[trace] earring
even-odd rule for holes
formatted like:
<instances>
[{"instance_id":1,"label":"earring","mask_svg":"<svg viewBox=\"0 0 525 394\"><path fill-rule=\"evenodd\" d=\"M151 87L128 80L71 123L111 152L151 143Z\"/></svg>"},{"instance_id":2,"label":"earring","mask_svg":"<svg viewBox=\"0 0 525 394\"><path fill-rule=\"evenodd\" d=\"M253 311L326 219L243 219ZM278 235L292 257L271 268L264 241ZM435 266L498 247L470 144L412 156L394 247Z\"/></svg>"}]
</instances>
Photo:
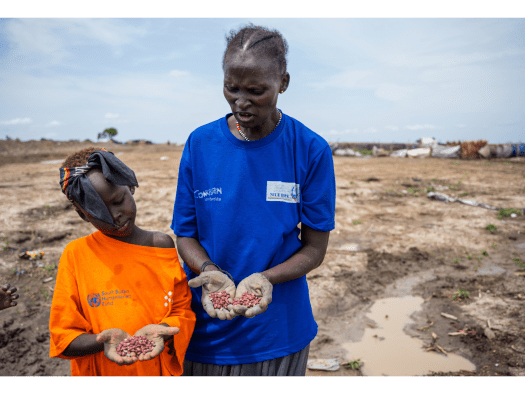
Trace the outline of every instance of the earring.
<instances>
[{"instance_id":1,"label":"earring","mask_svg":"<svg viewBox=\"0 0 525 394\"><path fill-rule=\"evenodd\" d=\"M280 92L281 94L285 92L283 91L282 89Z\"/></svg>"}]
</instances>

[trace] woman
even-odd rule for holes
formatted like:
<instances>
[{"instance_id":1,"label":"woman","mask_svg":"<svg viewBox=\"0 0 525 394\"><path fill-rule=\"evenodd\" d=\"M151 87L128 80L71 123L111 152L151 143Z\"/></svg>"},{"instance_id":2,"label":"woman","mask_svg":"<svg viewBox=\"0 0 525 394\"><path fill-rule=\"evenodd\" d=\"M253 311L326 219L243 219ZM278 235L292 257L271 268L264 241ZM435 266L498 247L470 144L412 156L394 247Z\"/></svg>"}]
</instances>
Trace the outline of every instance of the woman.
<instances>
[{"instance_id":1,"label":"woman","mask_svg":"<svg viewBox=\"0 0 525 394\"><path fill-rule=\"evenodd\" d=\"M278 31L249 25L237 31L230 31L223 59L224 93L232 112L225 117L198 128L189 136L181 159L172 228L177 236L177 248L184 262L193 296L192 305L197 321L184 364L184 375L305 375L309 346L318 331L311 308L305 275L322 263L326 250L330 231L335 227L335 181L331 149L326 141L296 120L276 108L278 96L287 90L291 78L286 69L287 43ZM228 310L214 309L208 293L225 290L233 300L247 291L261 297L259 304L250 308L241 305L229 306Z\"/></svg>"}]
</instances>

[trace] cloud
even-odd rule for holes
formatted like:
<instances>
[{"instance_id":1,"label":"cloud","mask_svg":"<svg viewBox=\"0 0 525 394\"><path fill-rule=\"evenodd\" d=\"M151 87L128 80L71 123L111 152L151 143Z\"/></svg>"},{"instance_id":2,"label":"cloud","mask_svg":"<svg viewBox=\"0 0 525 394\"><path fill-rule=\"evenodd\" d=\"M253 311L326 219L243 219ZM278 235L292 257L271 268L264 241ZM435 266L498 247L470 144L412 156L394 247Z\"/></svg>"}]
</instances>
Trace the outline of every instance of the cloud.
<instances>
[{"instance_id":1,"label":"cloud","mask_svg":"<svg viewBox=\"0 0 525 394\"><path fill-rule=\"evenodd\" d=\"M397 126L388 125L390 126L385 126L386 129L393 131L398 131L399 129L399 127Z\"/></svg>"},{"instance_id":2,"label":"cloud","mask_svg":"<svg viewBox=\"0 0 525 394\"><path fill-rule=\"evenodd\" d=\"M119 116L119 114L110 113L106 113L104 117L108 119L118 118Z\"/></svg>"},{"instance_id":3,"label":"cloud","mask_svg":"<svg viewBox=\"0 0 525 394\"><path fill-rule=\"evenodd\" d=\"M54 120L50 122L45 125L45 127L52 127L61 125L61 122ZM54 133L49 133L52 134Z\"/></svg>"},{"instance_id":4,"label":"cloud","mask_svg":"<svg viewBox=\"0 0 525 394\"><path fill-rule=\"evenodd\" d=\"M17 118L7 121L1 121L0 124L5 125L9 125L26 124L30 123L33 121L29 118Z\"/></svg>"},{"instance_id":5,"label":"cloud","mask_svg":"<svg viewBox=\"0 0 525 394\"><path fill-rule=\"evenodd\" d=\"M122 45L133 44L137 38L146 35L145 29L134 26L128 22L117 19L87 19L83 18L67 19L22 18L20 19L8 19L5 24L5 32L7 40L10 44L9 48L14 56L18 59L20 54L37 59L36 66L60 64L65 59L76 55L79 46L85 45L93 47L101 44L113 47L115 55L119 56L122 52ZM72 53L69 49L73 49Z\"/></svg>"},{"instance_id":6,"label":"cloud","mask_svg":"<svg viewBox=\"0 0 525 394\"><path fill-rule=\"evenodd\" d=\"M378 132L379 131L375 128L371 127L370 128L363 130L355 128L353 129L338 130L334 130L334 129L322 132L320 132L321 135L326 136L348 135L363 135L374 134Z\"/></svg>"},{"instance_id":7,"label":"cloud","mask_svg":"<svg viewBox=\"0 0 525 394\"><path fill-rule=\"evenodd\" d=\"M188 76L190 72L178 70L172 70L171 72L170 70L169 76L176 77Z\"/></svg>"},{"instance_id":8,"label":"cloud","mask_svg":"<svg viewBox=\"0 0 525 394\"><path fill-rule=\"evenodd\" d=\"M404 129L416 131L417 130L421 130L438 129L438 127L434 125L430 124L416 124L414 125L408 125L404 126Z\"/></svg>"}]
</instances>

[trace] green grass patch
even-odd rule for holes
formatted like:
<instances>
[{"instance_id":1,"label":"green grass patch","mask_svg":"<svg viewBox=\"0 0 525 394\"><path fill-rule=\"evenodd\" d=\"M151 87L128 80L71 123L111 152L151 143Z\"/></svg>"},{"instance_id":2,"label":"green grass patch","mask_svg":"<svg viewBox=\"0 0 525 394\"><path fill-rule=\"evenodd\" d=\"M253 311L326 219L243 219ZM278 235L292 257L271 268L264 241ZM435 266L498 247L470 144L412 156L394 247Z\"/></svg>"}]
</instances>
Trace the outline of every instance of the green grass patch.
<instances>
[{"instance_id":1,"label":"green grass patch","mask_svg":"<svg viewBox=\"0 0 525 394\"><path fill-rule=\"evenodd\" d=\"M362 224L362 221L360 220L353 220L352 223L353 225L357 225Z\"/></svg>"},{"instance_id":2,"label":"green grass patch","mask_svg":"<svg viewBox=\"0 0 525 394\"><path fill-rule=\"evenodd\" d=\"M354 370L358 370L360 369L362 365L359 358L356 360L352 361L346 364L343 364L344 367L350 369Z\"/></svg>"},{"instance_id":3,"label":"green grass patch","mask_svg":"<svg viewBox=\"0 0 525 394\"><path fill-rule=\"evenodd\" d=\"M521 215L522 213L522 211L518 209L514 208L503 208L499 210L498 215L498 219L501 219L505 217L509 217L512 214Z\"/></svg>"},{"instance_id":4,"label":"green grass patch","mask_svg":"<svg viewBox=\"0 0 525 394\"><path fill-rule=\"evenodd\" d=\"M488 231L492 233L497 230L497 227L495 226L496 225L490 224L486 226L486 228Z\"/></svg>"},{"instance_id":5,"label":"green grass patch","mask_svg":"<svg viewBox=\"0 0 525 394\"><path fill-rule=\"evenodd\" d=\"M453 297L454 300L461 299L469 298L469 292L466 290L458 289L456 293Z\"/></svg>"},{"instance_id":6,"label":"green grass patch","mask_svg":"<svg viewBox=\"0 0 525 394\"><path fill-rule=\"evenodd\" d=\"M462 197L466 196L470 193L466 192L463 192L465 193L461 193L457 196Z\"/></svg>"}]
</instances>

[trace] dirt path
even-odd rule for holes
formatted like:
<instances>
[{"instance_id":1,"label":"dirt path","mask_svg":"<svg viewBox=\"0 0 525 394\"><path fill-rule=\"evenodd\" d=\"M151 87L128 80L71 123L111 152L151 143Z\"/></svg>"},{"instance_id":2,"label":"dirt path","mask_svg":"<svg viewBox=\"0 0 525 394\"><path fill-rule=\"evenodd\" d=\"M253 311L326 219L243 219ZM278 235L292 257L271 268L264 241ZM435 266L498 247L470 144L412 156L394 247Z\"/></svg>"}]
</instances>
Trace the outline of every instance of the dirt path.
<instances>
[{"instance_id":1,"label":"dirt path","mask_svg":"<svg viewBox=\"0 0 525 394\"><path fill-rule=\"evenodd\" d=\"M495 206L525 208L525 162L518 160L467 161L461 160L334 157L337 183L336 229L331 233L329 249L323 265L307 276L319 332L311 347L310 358L337 358L341 363L353 361L347 345L361 340L367 328L379 324L366 317L374 302L389 297L416 296L423 298L422 309L413 314L403 333L420 339L427 349L437 344L445 351L465 357L476 366L474 372L461 371L447 374L460 375L525 375L525 340L521 334L525 328L525 275L522 266L525 262L525 215L499 220L496 211L455 203L448 204L428 199L425 194L430 189ZM89 144L45 141L23 143L0 141L0 193L2 204L0 223L0 280L19 287L20 301L17 307L0 312L0 375L69 375L69 361L49 358L48 317L59 258L67 242L93 232L92 226L80 220L59 191L57 160ZM106 147L134 168L140 185L135 195L138 209L137 224L147 229L163 231L169 234L181 147L170 145L115 145ZM17 255L23 249L45 251L45 257L40 261L21 260ZM308 371L309 375L360 375L360 371L342 368L335 372ZM470 297L453 299L459 290L467 291ZM493 223L498 229L491 234L485 227ZM441 316L442 312L456 316L454 321ZM447 335L460 330L467 333L454 336ZM432 340L432 332L439 337Z\"/></svg>"}]
</instances>

